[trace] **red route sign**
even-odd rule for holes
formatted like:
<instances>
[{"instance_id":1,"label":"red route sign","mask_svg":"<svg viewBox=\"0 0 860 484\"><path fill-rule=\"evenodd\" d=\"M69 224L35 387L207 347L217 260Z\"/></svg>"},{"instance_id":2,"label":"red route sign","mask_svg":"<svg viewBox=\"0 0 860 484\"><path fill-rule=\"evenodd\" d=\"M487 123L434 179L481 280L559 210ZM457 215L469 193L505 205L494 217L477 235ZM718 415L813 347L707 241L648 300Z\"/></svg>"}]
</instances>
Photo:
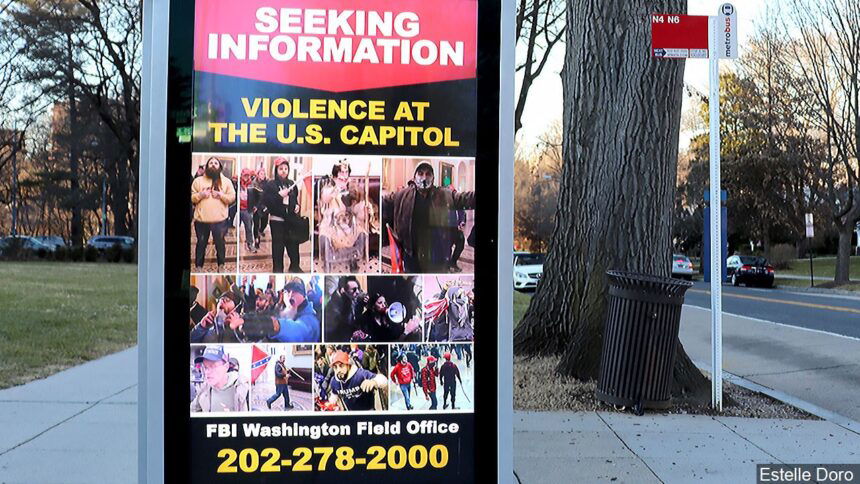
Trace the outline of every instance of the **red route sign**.
<instances>
[{"instance_id":1,"label":"red route sign","mask_svg":"<svg viewBox=\"0 0 860 484\"><path fill-rule=\"evenodd\" d=\"M651 14L651 21L652 39L651 48L652 56L660 58L708 58L708 16L681 15L669 14Z\"/></svg>"}]
</instances>

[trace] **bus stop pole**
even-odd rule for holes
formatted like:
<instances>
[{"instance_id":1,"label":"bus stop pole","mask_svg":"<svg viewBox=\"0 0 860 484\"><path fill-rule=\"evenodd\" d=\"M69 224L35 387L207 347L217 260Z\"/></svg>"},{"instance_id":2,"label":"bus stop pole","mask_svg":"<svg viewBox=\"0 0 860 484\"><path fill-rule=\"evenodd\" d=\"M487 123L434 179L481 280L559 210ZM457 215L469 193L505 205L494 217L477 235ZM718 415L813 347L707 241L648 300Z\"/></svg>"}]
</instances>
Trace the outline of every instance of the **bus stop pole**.
<instances>
[{"instance_id":1,"label":"bus stop pole","mask_svg":"<svg viewBox=\"0 0 860 484\"><path fill-rule=\"evenodd\" d=\"M710 152L710 214L711 228L710 232L711 242L710 260L711 276L711 357L712 379L712 407L718 411L722 411L722 318L721 295L722 271L721 220L721 206L720 147L719 96L719 59L716 27L716 17L710 16L709 21L709 90Z\"/></svg>"}]
</instances>

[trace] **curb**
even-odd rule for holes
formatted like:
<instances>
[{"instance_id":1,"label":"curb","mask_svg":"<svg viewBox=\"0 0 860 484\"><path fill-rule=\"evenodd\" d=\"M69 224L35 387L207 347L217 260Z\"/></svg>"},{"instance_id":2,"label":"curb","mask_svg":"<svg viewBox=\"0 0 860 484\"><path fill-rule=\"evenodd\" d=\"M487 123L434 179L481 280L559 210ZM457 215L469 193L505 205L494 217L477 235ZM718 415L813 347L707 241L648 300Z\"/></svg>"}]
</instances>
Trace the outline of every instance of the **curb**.
<instances>
[{"instance_id":1,"label":"curb","mask_svg":"<svg viewBox=\"0 0 860 484\"><path fill-rule=\"evenodd\" d=\"M759 384L723 370L723 378L727 381L749 390L764 394L830 422L860 436L860 423L842 415L823 408L819 406L788 394ZM694 360L693 363L701 370L711 373L710 365Z\"/></svg>"}]
</instances>

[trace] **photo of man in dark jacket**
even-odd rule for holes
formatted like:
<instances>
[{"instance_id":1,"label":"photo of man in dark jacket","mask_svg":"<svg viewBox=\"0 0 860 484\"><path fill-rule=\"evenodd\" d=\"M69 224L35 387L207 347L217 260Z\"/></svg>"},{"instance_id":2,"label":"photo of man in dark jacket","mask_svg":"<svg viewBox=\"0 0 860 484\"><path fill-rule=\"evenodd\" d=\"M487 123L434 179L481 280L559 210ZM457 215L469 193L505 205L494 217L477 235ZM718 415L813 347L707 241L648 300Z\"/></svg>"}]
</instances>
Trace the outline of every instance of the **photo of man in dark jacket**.
<instances>
[{"instance_id":1,"label":"photo of man in dark jacket","mask_svg":"<svg viewBox=\"0 0 860 484\"><path fill-rule=\"evenodd\" d=\"M475 209L475 191L455 191L447 187L441 187L434 184L435 175L433 167L429 162L421 162L415 169L410 183L405 187L383 197L383 216L391 231L392 238L396 244L402 259L402 273L449 273L452 269L453 248L459 244L454 232L459 228L459 211ZM398 261L392 261L393 266Z\"/></svg>"},{"instance_id":2,"label":"photo of man in dark jacket","mask_svg":"<svg viewBox=\"0 0 860 484\"><path fill-rule=\"evenodd\" d=\"M299 246L303 241L308 240L309 227L299 214L301 208L298 201L298 185L289 178L290 170L289 161L285 158L279 157L274 160L275 171L273 179L266 182L263 187L263 202L269 214L269 225L271 229L272 245L272 273L284 273L284 251L289 258L290 262L287 272L294 273L301 273Z\"/></svg>"}]
</instances>

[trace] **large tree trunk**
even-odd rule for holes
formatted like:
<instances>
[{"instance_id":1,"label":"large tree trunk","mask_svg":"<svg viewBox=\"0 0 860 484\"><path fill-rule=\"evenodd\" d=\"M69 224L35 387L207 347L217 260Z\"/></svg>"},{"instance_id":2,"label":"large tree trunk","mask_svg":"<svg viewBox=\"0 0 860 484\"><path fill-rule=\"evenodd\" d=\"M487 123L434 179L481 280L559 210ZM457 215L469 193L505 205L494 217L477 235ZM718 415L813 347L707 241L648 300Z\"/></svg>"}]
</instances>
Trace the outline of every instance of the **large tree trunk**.
<instances>
[{"instance_id":1,"label":"large tree trunk","mask_svg":"<svg viewBox=\"0 0 860 484\"><path fill-rule=\"evenodd\" d=\"M515 333L515 349L519 354L564 353L557 370L584 380L597 377L603 333L607 287L606 270L626 270L666 276L670 271L672 210L674 195L683 82L684 61L651 59L649 14L657 12L682 13L687 9L684 0L609 2L597 0L567 0L567 52L562 77L564 89L564 164L555 225L541 283ZM708 385L681 348L675 374L683 376L679 386L693 392Z\"/></svg>"},{"instance_id":2,"label":"large tree trunk","mask_svg":"<svg viewBox=\"0 0 860 484\"><path fill-rule=\"evenodd\" d=\"M860 217L860 189L855 188L848 201L847 209L843 209L841 213L836 217L836 224L838 231L838 243L834 282L837 284L846 284L850 282L850 257L852 254L852 240L855 227Z\"/></svg>"},{"instance_id":3,"label":"large tree trunk","mask_svg":"<svg viewBox=\"0 0 860 484\"><path fill-rule=\"evenodd\" d=\"M838 236L838 244L834 282L841 285L850 283L850 257L852 254L852 240L854 232L854 223L843 225L839 227Z\"/></svg>"}]
</instances>

